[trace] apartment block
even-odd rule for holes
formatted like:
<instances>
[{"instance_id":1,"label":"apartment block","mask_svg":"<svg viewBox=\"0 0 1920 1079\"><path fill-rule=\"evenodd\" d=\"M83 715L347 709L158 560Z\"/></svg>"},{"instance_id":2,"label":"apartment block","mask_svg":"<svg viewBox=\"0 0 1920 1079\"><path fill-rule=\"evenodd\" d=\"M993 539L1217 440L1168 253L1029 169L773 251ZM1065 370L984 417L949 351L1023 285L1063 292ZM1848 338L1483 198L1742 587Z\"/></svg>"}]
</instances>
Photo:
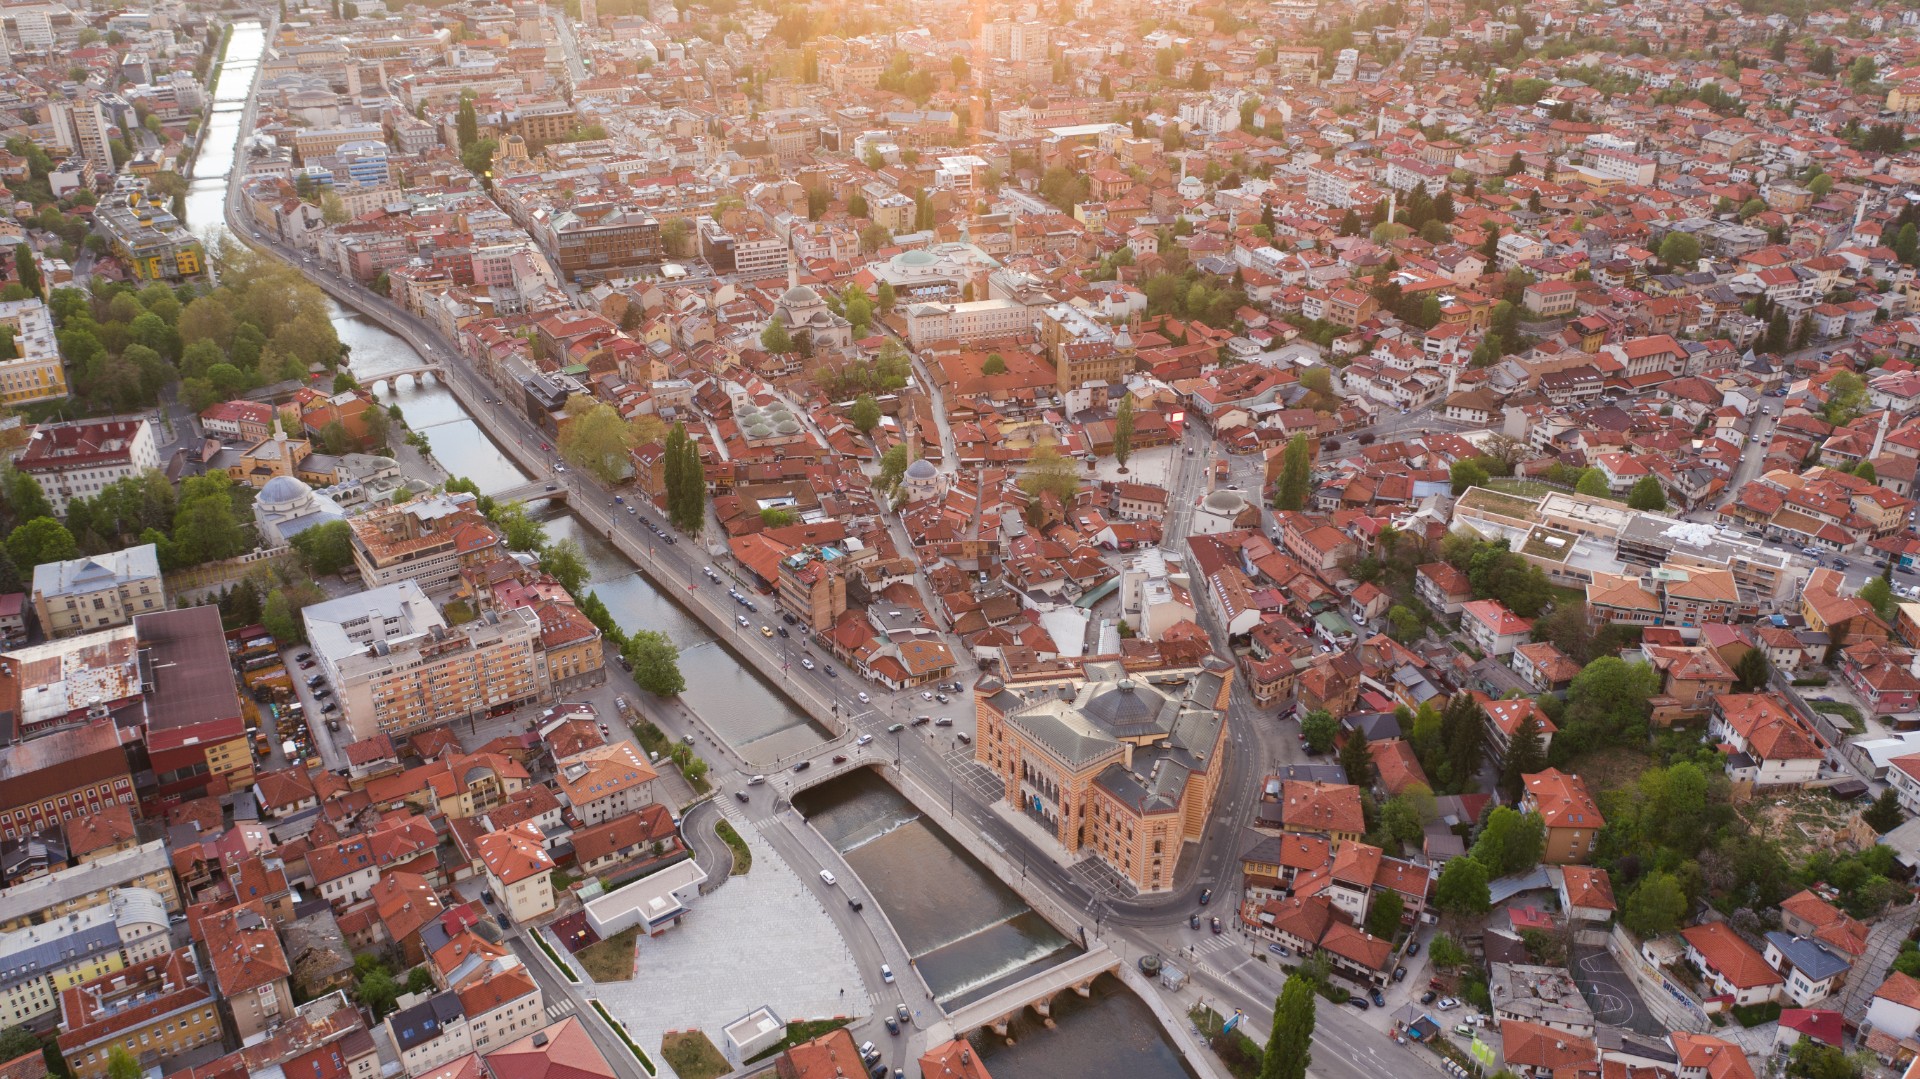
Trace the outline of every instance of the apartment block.
<instances>
[{"instance_id":1,"label":"apartment block","mask_svg":"<svg viewBox=\"0 0 1920 1079\"><path fill-rule=\"evenodd\" d=\"M144 544L116 552L57 562L43 563L33 569L32 604L42 632L53 639L132 623L135 615L169 608L154 544Z\"/></svg>"}]
</instances>

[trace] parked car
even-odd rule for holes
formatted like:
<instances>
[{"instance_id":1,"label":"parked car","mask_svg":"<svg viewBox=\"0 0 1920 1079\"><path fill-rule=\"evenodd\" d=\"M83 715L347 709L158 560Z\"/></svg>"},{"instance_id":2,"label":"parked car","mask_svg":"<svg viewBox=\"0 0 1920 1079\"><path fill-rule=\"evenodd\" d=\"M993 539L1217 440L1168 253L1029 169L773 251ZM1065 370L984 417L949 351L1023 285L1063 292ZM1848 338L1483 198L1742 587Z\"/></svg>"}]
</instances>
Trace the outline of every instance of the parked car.
<instances>
[{"instance_id":1,"label":"parked car","mask_svg":"<svg viewBox=\"0 0 1920 1079\"><path fill-rule=\"evenodd\" d=\"M1380 989L1376 988L1370 993L1370 998L1374 1006L1384 1008L1386 1005L1384 995Z\"/></svg>"},{"instance_id":2,"label":"parked car","mask_svg":"<svg viewBox=\"0 0 1920 1079\"><path fill-rule=\"evenodd\" d=\"M1405 966L1397 966L1391 979L1395 982L1399 982L1405 979L1407 972Z\"/></svg>"},{"instance_id":3,"label":"parked car","mask_svg":"<svg viewBox=\"0 0 1920 1079\"><path fill-rule=\"evenodd\" d=\"M1408 944L1406 949L1405 954L1409 956L1418 956L1421 945L1417 939Z\"/></svg>"},{"instance_id":4,"label":"parked car","mask_svg":"<svg viewBox=\"0 0 1920 1079\"><path fill-rule=\"evenodd\" d=\"M954 721L951 717L941 717L935 721L935 726L948 727L953 725Z\"/></svg>"},{"instance_id":5,"label":"parked car","mask_svg":"<svg viewBox=\"0 0 1920 1079\"><path fill-rule=\"evenodd\" d=\"M1460 1007L1460 1002L1456 999L1450 996L1441 998L1436 1005L1438 1009L1445 1011Z\"/></svg>"},{"instance_id":6,"label":"parked car","mask_svg":"<svg viewBox=\"0 0 1920 1079\"><path fill-rule=\"evenodd\" d=\"M1285 945L1274 943L1268 945L1268 951L1275 955L1283 957L1291 957L1291 950Z\"/></svg>"},{"instance_id":7,"label":"parked car","mask_svg":"<svg viewBox=\"0 0 1920 1079\"><path fill-rule=\"evenodd\" d=\"M1369 1004L1366 998L1357 995L1353 995L1346 1002L1360 1011L1365 1011L1369 1009Z\"/></svg>"},{"instance_id":8,"label":"parked car","mask_svg":"<svg viewBox=\"0 0 1920 1079\"><path fill-rule=\"evenodd\" d=\"M1437 995L1433 990L1427 990L1420 995L1419 1002L1423 1005L1427 1005L1432 1004Z\"/></svg>"}]
</instances>

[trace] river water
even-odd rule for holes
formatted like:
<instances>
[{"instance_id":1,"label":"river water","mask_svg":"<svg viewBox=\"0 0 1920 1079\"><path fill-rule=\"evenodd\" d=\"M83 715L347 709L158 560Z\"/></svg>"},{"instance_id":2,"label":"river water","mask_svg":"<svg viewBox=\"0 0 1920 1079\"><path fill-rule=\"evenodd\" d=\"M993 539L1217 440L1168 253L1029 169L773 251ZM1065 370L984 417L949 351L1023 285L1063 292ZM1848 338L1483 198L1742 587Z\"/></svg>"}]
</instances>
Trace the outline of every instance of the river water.
<instances>
[{"instance_id":1,"label":"river water","mask_svg":"<svg viewBox=\"0 0 1920 1079\"><path fill-rule=\"evenodd\" d=\"M1107 1079L1121 1075L1130 1079L1193 1079L1196 1073L1166 1039L1148 1007L1109 974L1095 980L1090 998L1082 999L1070 993L1056 997L1050 1009L1055 1025L1050 1030L1030 1011L1008 1029L1012 1045L984 1030L972 1039L994 1079Z\"/></svg>"},{"instance_id":2,"label":"river water","mask_svg":"<svg viewBox=\"0 0 1920 1079\"><path fill-rule=\"evenodd\" d=\"M551 537L577 539L585 552L592 584L622 628L664 631L680 648L682 670L689 687L683 697L719 735L749 759L770 760L806 749L824 739L826 732L788 701L753 668L740 662L696 619L660 592L631 562L562 507L539 511ZM214 92L215 105L188 197L187 220L210 243L223 229L227 180L236 158L244 105L266 44L263 26L253 22L236 24ZM531 478L479 428L449 389L408 379L403 386L382 391L383 399L398 404L408 426L427 435L437 459L451 471L473 480L482 491L504 490L524 484ZM349 369L362 379L423 364L421 357L407 343L368 318L330 303L330 315L341 340L351 347Z\"/></svg>"}]
</instances>

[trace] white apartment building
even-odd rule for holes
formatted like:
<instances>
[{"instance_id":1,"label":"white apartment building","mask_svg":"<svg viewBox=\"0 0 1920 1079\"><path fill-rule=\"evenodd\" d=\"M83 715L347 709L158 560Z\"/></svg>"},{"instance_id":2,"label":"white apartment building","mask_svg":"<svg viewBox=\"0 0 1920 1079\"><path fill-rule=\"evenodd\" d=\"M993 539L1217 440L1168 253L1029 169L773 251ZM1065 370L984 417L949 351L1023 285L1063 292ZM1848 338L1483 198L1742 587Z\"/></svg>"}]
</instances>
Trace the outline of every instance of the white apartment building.
<instances>
[{"instance_id":1,"label":"white apartment building","mask_svg":"<svg viewBox=\"0 0 1920 1079\"><path fill-rule=\"evenodd\" d=\"M56 515L64 515L72 498L92 498L111 483L161 466L151 426L145 418L111 417L37 425L29 437L26 450L15 460L15 468L36 478Z\"/></svg>"},{"instance_id":2,"label":"white apartment building","mask_svg":"<svg viewBox=\"0 0 1920 1079\"><path fill-rule=\"evenodd\" d=\"M1034 324L1032 310L1027 305L1011 299L990 299L959 303L925 303L912 305L907 311L909 341L913 348L920 349L933 342L951 340L963 343L1011 336L1032 331Z\"/></svg>"}]
</instances>

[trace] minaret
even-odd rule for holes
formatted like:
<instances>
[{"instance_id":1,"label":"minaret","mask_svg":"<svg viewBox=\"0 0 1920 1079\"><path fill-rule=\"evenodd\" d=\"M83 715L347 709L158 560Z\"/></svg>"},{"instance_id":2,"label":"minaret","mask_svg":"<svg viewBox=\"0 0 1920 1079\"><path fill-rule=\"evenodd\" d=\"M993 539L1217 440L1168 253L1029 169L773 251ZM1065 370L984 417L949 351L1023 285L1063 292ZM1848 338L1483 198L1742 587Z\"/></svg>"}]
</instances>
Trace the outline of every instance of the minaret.
<instances>
[{"instance_id":1,"label":"minaret","mask_svg":"<svg viewBox=\"0 0 1920 1079\"><path fill-rule=\"evenodd\" d=\"M791 236L789 239L787 264L788 274L788 286L790 291L798 287L797 259L792 246Z\"/></svg>"},{"instance_id":2,"label":"minaret","mask_svg":"<svg viewBox=\"0 0 1920 1079\"><path fill-rule=\"evenodd\" d=\"M1887 429L1889 412L1883 409L1879 415L1879 420L1873 444L1867 459L1869 461L1877 460L1882 452Z\"/></svg>"}]
</instances>

